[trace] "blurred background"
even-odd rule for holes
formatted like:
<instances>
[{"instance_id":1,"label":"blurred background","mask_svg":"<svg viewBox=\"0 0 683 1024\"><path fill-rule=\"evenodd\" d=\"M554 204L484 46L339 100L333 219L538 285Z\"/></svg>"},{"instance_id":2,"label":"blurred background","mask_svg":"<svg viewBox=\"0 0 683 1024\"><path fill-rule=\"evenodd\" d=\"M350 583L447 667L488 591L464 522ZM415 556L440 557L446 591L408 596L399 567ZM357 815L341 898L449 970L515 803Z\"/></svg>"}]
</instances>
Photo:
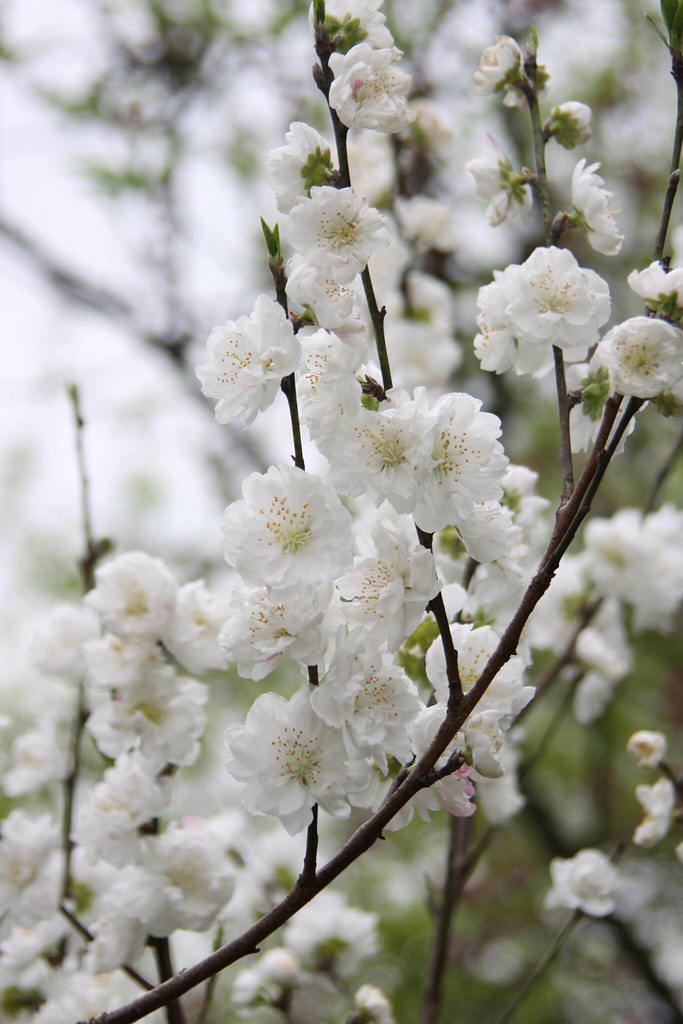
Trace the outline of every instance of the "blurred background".
<instances>
[{"instance_id":1,"label":"blurred background","mask_svg":"<svg viewBox=\"0 0 683 1024\"><path fill-rule=\"evenodd\" d=\"M75 382L81 395L96 534L111 537L117 551L140 548L165 558L184 580L204 574L221 590L220 517L246 474L289 457L278 404L249 429L218 426L193 374L212 326L251 311L256 293L271 291L258 218L273 224L279 216L263 175L266 152L281 144L291 120L306 120L330 136L323 105L310 78L313 56L306 3L292 0L5 0L0 5L0 56L3 66L0 148L0 299L3 365L0 381L0 712L13 706L34 678L26 650L42 611L56 600L78 595L82 539L74 422L66 388ZM473 392L503 419L506 453L540 473L539 491L552 500L558 491L554 401L547 381L510 380L482 374L472 352L477 289L510 262L522 262L541 240L539 222L491 227L463 165L479 153L483 131L491 131L517 166L532 164L526 121L492 97L474 97L470 80L482 50L505 32L522 41L533 23L540 35L539 57L551 74L546 105L579 99L593 108L593 139L578 151L549 150L549 173L561 207L576 160L599 161L626 239L620 258L599 257L578 236L569 240L578 260L609 279L616 321L640 313L640 302L625 286L628 271L649 265L668 169L676 105L667 51L644 17L658 15L658 3L635 0L386 0L383 10L414 77L415 101L429 101L435 119L428 159L418 139L352 134L352 175L368 199L391 213L397 194L407 199L424 192L447 203L451 218L442 247L415 243L410 258L449 289L445 356L431 361L405 340L405 323L387 321L398 382ZM632 792L641 775L622 753L629 732L663 724L681 762L683 641L675 627L667 637L639 634L632 671L598 723L588 730L566 714L550 751L525 783L526 809L497 837L473 876L456 925L444 1020L493 1021L554 933L542 909L549 857L628 835L640 817ZM627 866L635 881L631 924L586 924L520 1011L520 1022L578 1021L650 1024L683 1019L683 886L671 845ZM364 904L382 906L386 958L380 968L402 1023L416 1019L449 823L430 829L419 823L393 837L362 883ZM680 423L646 410L630 448L628 473L616 468L597 506L601 515L639 502L679 437ZM567 696L559 692L529 717L531 749ZM673 465L662 496L674 500L683 494L683 469ZM674 209L670 253L683 252L680 212ZM638 929L641 905L648 906L647 922Z\"/></svg>"}]
</instances>

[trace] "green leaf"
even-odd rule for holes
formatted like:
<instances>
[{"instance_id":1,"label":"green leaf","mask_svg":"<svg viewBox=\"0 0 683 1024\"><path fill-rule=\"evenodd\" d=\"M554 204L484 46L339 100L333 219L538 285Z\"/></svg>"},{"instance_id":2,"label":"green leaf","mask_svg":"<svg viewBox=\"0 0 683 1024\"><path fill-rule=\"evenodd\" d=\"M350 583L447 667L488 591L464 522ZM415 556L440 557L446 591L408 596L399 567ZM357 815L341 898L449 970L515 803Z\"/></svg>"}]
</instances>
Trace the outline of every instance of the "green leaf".
<instances>
[{"instance_id":1,"label":"green leaf","mask_svg":"<svg viewBox=\"0 0 683 1024\"><path fill-rule=\"evenodd\" d=\"M322 25L325 21L326 16L325 7L325 0L313 0L313 5L314 25Z\"/></svg>"},{"instance_id":2,"label":"green leaf","mask_svg":"<svg viewBox=\"0 0 683 1024\"><path fill-rule=\"evenodd\" d=\"M276 223L273 229L268 226L264 219L260 218L262 230L269 258L269 262L278 263L282 260L279 231L279 225Z\"/></svg>"}]
</instances>

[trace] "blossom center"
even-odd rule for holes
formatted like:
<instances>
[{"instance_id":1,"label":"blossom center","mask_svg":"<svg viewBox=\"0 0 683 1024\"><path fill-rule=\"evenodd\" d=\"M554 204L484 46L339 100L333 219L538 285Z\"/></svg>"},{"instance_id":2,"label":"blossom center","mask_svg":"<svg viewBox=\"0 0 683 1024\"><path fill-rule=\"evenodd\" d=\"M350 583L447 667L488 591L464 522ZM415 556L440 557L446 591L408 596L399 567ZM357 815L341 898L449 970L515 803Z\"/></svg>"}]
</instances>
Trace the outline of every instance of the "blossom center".
<instances>
[{"instance_id":1,"label":"blossom center","mask_svg":"<svg viewBox=\"0 0 683 1024\"><path fill-rule=\"evenodd\" d=\"M294 510L289 507L284 498L275 497L272 501L265 526L274 543L279 546L283 554L295 553L310 542L313 532L310 525L309 504L304 502L299 510Z\"/></svg>"},{"instance_id":2,"label":"blossom center","mask_svg":"<svg viewBox=\"0 0 683 1024\"><path fill-rule=\"evenodd\" d=\"M279 766L282 774L304 785L316 782L319 767L322 757L322 752L319 747L309 740L304 739L303 730L286 727L277 740L272 741L272 745L276 750L275 759Z\"/></svg>"}]
</instances>

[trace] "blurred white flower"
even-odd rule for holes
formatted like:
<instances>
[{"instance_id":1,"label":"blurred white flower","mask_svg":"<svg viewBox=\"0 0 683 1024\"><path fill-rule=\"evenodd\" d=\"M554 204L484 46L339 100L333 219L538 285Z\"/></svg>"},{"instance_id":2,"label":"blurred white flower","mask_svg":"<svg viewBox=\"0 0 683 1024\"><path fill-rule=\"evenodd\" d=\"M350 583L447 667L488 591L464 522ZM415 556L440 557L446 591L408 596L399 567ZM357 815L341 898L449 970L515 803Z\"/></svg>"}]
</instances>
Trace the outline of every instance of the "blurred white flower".
<instances>
[{"instance_id":1,"label":"blurred white flower","mask_svg":"<svg viewBox=\"0 0 683 1024\"><path fill-rule=\"evenodd\" d=\"M667 742L665 735L660 732L642 730L632 734L627 743L627 750L630 756L634 758L639 766L650 769L656 767L665 759Z\"/></svg>"},{"instance_id":2,"label":"blurred white flower","mask_svg":"<svg viewBox=\"0 0 683 1024\"><path fill-rule=\"evenodd\" d=\"M578 909L591 916L600 917L611 914L615 906L614 895L620 881L618 871L611 862L601 851L594 849L585 849L580 851L572 858L566 859L556 858L551 861L550 868L553 884L545 899L545 906L549 909L562 907L574 910Z\"/></svg>"}]
</instances>

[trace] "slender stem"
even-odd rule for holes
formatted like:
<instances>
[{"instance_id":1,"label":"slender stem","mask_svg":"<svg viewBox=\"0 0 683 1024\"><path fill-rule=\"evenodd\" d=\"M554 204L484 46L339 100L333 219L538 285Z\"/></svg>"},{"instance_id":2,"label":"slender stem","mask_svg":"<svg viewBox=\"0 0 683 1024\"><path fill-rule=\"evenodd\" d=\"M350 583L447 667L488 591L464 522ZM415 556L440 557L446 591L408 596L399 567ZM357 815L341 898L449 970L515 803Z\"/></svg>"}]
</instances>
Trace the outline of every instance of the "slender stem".
<instances>
[{"instance_id":1,"label":"slender stem","mask_svg":"<svg viewBox=\"0 0 683 1024\"><path fill-rule=\"evenodd\" d=\"M444 884L441 903L438 914L434 941L427 979L422 998L419 1017L419 1024L437 1024L441 1009L443 982L447 963L450 931L455 909L459 903L468 876L472 866L467 851L467 845L471 832L472 818L463 818L451 817Z\"/></svg>"},{"instance_id":2,"label":"slender stem","mask_svg":"<svg viewBox=\"0 0 683 1024\"><path fill-rule=\"evenodd\" d=\"M69 770L63 784L63 801L61 827L61 840L64 856L61 885L61 901L71 900L73 896L72 855L75 844L71 836L76 785L79 778L81 737L88 715L85 703L84 684L80 681L77 689L76 704L69 743ZM79 561L83 592L87 593L94 587L96 562L107 547L94 541L90 503L90 486L85 455L83 438L85 424L81 409L79 390L74 383L66 389L72 406L75 431L76 458L80 485L81 516L83 537L83 553Z\"/></svg>"},{"instance_id":3,"label":"slender stem","mask_svg":"<svg viewBox=\"0 0 683 1024\"><path fill-rule=\"evenodd\" d=\"M389 361L384 328L384 322L387 310L384 306L380 309L377 302L368 266L361 273L361 278L374 332L377 352L382 378L383 387L385 392L393 387L392 376Z\"/></svg>"},{"instance_id":4,"label":"slender stem","mask_svg":"<svg viewBox=\"0 0 683 1024\"><path fill-rule=\"evenodd\" d=\"M577 910L572 915L558 934L550 947L541 959L532 973L507 1008L496 1020L496 1024L507 1024L514 1016L519 1007L531 990L540 979L558 954L571 933L583 916L582 912Z\"/></svg>"},{"instance_id":5,"label":"slender stem","mask_svg":"<svg viewBox=\"0 0 683 1024\"><path fill-rule=\"evenodd\" d=\"M570 418L570 405L568 400L563 352L554 344L552 348L554 363L556 387L558 401L559 415L560 446L562 473L563 477L561 503L565 504L569 499L574 489L574 480L573 459L571 447Z\"/></svg>"},{"instance_id":6,"label":"slender stem","mask_svg":"<svg viewBox=\"0 0 683 1024\"><path fill-rule=\"evenodd\" d=\"M282 380L281 388L288 402L294 449L294 463L297 468L305 471L305 466L296 388L295 372ZM304 882L315 876L317 861L318 837L318 808L317 804L312 807L312 819L308 828L306 849L301 877ZM281 261L269 264L275 287L277 301L288 316L288 306L284 265ZM308 671L309 686L319 686L318 665L310 665Z\"/></svg>"},{"instance_id":7,"label":"slender stem","mask_svg":"<svg viewBox=\"0 0 683 1024\"><path fill-rule=\"evenodd\" d=\"M579 682L585 673L583 669L577 668L574 672L569 685L557 709L543 733L534 751L525 761L520 768L519 773L520 782L524 779L543 755L564 719L569 705Z\"/></svg>"},{"instance_id":8,"label":"slender stem","mask_svg":"<svg viewBox=\"0 0 683 1024\"><path fill-rule=\"evenodd\" d=\"M654 480L643 511L647 514L656 508L662 488L669 474L683 452L683 429L680 434L669 455L658 472Z\"/></svg>"},{"instance_id":9,"label":"slender stem","mask_svg":"<svg viewBox=\"0 0 683 1024\"><path fill-rule=\"evenodd\" d=\"M677 107L676 120L668 186L665 194L661 219L656 238L653 256L653 260L661 262L668 231L671 214L680 179L680 173L679 169L683 144L683 54L673 49L671 53L672 62L671 73L676 85L677 99Z\"/></svg>"},{"instance_id":10,"label":"slender stem","mask_svg":"<svg viewBox=\"0 0 683 1024\"><path fill-rule=\"evenodd\" d=\"M198 1020L196 1024L206 1024L211 1008L216 986L218 979L218 974L214 974L208 981L206 985L204 998ZM216 951L223 944L224 929L223 924L219 923L216 933L213 945L213 950Z\"/></svg>"},{"instance_id":11,"label":"slender stem","mask_svg":"<svg viewBox=\"0 0 683 1024\"><path fill-rule=\"evenodd\" d=\"M440 591L428 604L427 609L433 614L437 624L444 651L449 689L449 699L457 702L463 699L463 692L458 663L458 653L454 646L450 625L442 594ZM416 526L418 537L422 546L431 552L433 548L433 534L426 533Z\"/></svg>"},{"instance_id":12,"label":"slender stem","mask_svg":"<svg viewBox=\"0 0 683 1024\"><path fill-rule=\"evenodd\" d=\"M602 603L601 599L589 603L584 608L567 641L563 650L547 669L536 683L536 690L533 700L526 704L517 715L514 720L514 725L518 725L531 709L535 708L539 699L555 681L563 669L570 665L574 662L576 653L576 644L580 635L593 618Z\"/></svg>"},{"instance_id":13,"label":"slender stem","mask_svg":"<svg viewBox=\"0 0 683 1024\"><path fill-rule=\"evenodd\" d=\"M613 457L629 423L643 404L643 399L630 398L622 417L615 429L608 448L601 454L594 473L586 489L584 497L562 539L557 546L547 564L546 568L555 571L562 557L574 538L581 524L590 510L592 502L610 462Z\"/></svg>"},{"instance_id":14,"label":"slender stem","mask_svg":"<svg viewBox=\"0 0 683 1024\"><path fill-rule=\"evenodd\" d=\"M555 239L545 158L546 138L543 129L536 85L537 71L536 54L527 48L524 57L524 69L528 82L523 91L527 99L531 121L536 169L535 188L540 201L543 219L546 246L552 245ZM563 472L562 503L566 503L572 492L574 484L573 464L569 418L570 408L567 396L566 378L563 353L557 346L553 346L556 387L558 400L562 474Z\"/></svg>"},{"instance_id":15,"label":"slender stem","mask_svg":"<svg viewBox=\"0 0 683 1024\"><path fill-rule=\"evenodd\" d=\"M284 378L281 383L281 388L288 402L293 439L294 451L293 461L295 466L301 470L305 470L305 465L296 390L295 376L294 373Z\"/></svg>"},{"instance_id":16,"label":"slender stem","mask_svg":"<svg viewBox=\"0 0 683 1024\"><path fill-rule=\"evenodd\" d=\"M536 168L535 188L540 202L543 219L546 244L549 243L552 233L552 217L545 159L545 149L546 141L544 136L536 87L536 55L526 50L525 55L524 71L530 81L523 91L528 103L532 126L534 153Z\"/></svg>"},{"instance_id":17,"label":"slender stem","mask_svg":"<svg viewBox=\"0 0 683 1024\"><path fill-rule=\"evenodd\" d=\"M76 786L79 778L81 741L82 731L88 716L85 704L83 683L80 682L77 689L76 709L72 723L69 745L69 770L63 784L63 801L61 827L61 840L64 857L63 861L60 900L65 901L73 900L72 856L75 845L71 835Z\"/></svg>"},{"instance_id":18,"label":"slender stem","mask_svg":"<svg viewBox=\"0 0 683 1024\"><path fill-rule=\"evenodd\" d=\"M318 835L318 806L317 804L312 807L312 820L308 827L306 847L301 878L301 883L304 884L315 878L317 867Z\"/></svg>"},{"instance_id":19,"label":"slender stem","mask_svg":"<svg viewBox=\"0 0 683 1024\"><path fill-rule=\"evenodd\" d=\"M334 77L329 67L329 58L333 51L328 32L320 25L316 30L316 52L320 61L320 66L314 70L314 78L327 103L334 132L339 168L339 188L351 188L347 141L348 128L341 123L335 109L329 104L329 93ZM375 338L376 348L382 376L382 382L385 392L393 387L392 378L384 330L385 308L378 305L369 269L367 267L360 273Z\"/></svg>"},{"instance_id":20,"label":"slender stem","mask_svg":"<svg viewBox=\"0 0 683 1024\"><path fill-rule=\"evenodd\" d=\"M89 942L94 941L94 936L86 926L70 911L68 907L62 904L59 909L61 914L84 939ZM153 990L155 986L151 983L132 967L126 964L122 964L118 968L134 981L147 991Z\"/></svg>"},{"instance_id":21,"label":"slender stem","mask_svg":"<svg viewBox=\"0 0 683 1024\"><path fill-rule=\"evenodd\" d=\"M166 982L174 976L174 972L169 941L168 937L162 937L148 936L148 945L153 949L157 963L159 974L160 982ZM178 999L170 999L166 1005L166 1011L168 1024L185 1024L185 1016L181 1005Z\"/></svg>"}]
</instances>

